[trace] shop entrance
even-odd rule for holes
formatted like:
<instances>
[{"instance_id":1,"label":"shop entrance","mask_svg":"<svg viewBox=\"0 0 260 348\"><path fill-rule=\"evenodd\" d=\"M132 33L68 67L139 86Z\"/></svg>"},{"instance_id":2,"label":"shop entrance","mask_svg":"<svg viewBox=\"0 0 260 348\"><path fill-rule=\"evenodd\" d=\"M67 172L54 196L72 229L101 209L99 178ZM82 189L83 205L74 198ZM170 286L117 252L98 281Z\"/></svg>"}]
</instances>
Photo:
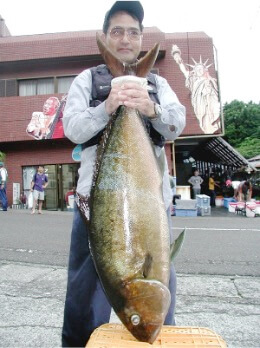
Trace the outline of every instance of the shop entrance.
<instances>
[{"instance_id":1,"label":"shop entrance","mask_svg":"<svg viewBox=\"0 0 260 348\"><path fill-rule=\"evenodd\" d=\"M45 172L48 177L48 181L49 183L45 191L46 197L45 195L45 199L44 206L45 204L45 209L50 210L68 210L68 205L65 199L67 192L72 190L73 186L76 186L78 177L78 170L79 164L64 164L60 165L58 164L56 165L45 165Z\"/></svg>"},{"instance_id":2,"label":"shop entrance","mask_svg":"<svg viewBox=\"0 0 260 348\"><path fill-rule=\"evenodd\" d=\"M74 163L72 164L66 164L44 165L45 173L48 177L48 185L45 191L45 198L43 208L49 210L68 210L70 209L69 205L66 201L66 193L72 189L73 187L77 185L79 163ZM27 198L30 191L31 183L33 176L37 169L37 166L33 166L29 167L23 167L23 184L24 192Z\"/></svg>"}]
</instances>

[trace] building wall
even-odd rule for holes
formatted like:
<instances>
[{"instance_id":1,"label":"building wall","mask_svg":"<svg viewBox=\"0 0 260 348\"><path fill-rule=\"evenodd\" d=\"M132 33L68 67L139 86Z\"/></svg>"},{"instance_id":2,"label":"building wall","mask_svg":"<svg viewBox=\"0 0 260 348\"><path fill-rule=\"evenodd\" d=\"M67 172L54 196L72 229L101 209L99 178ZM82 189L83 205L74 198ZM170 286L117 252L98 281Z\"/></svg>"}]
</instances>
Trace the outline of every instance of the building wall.
<instances>
[{"instance_id":1,"label":"building wall","mask_svg":"<svg viewBox=\"0 0 260 348\"><path fill-rule=\"evenodd\" d=\"M76 145L65 139L65 140L30 141L28 142L15 142L3 145L2 150L6 155L5 165L8 171L8 178L7 193L9 204L10 206L12 203L12 183L20 183L21 191L23 188L22 167L26 166L32 166L56 164L66 164L75 163L72 159L72 150Z\"/></svg>"},{"instance_id":2,"label":"building wall","mask_svg":"<svg viewBox=\"0 0 260 348\"><path fill-rule=\"evenodd\" d=\"M94 30L89 32L66 33L38 35L0 39L0 81L7 80L30 78L37 78L70 75L76 75L87 68L103 62L98 54ZM150 28L145 31L144 40L144 53L153 46L155 41L160 42L160 53L155 66L161 76L165 77L183 105L185 105L187 113L187 124L181 136L196 136L205 135L200 128L191 103L191 93L185 85L185 77L171 55L171 48L174 43L180 48L182 58L185 64L194 65L193 58L197 63L201 59L203 63L208 59L209 72L213 79L217 77L214 62L213 44L212 39L203 33L183 33L165 34L156 28ZM34 111L40 111L47 96L17 97L13 96L2 97L0 105L0 120L5 123L4 128L0 129L0 141L18 141L27 139L23 130ZM221 129L214 134L222 134Z\"/></svg>"},{"instance_id":3,"label":"building wall","mask_svg":"<svg viewBox=\"0 0 260 348\"><path fill-rule=\"evenodd\" d=\"M96 31L88 31L85 32L62 33L13 37L0 37L0 95L3 91L1 86L12 86L7 97L0 97L0 150L6 153L6 164L9 174L8 194L9 202L12 202L12 182L20 183L22 189L22 166L73 163L71 153L74 146L70 141L64 139L48 140L35 140L26 134L26 128L31 119L32 113L36 111L42 111L43 104L49 96L55 96L61 99L62 94L40 95L22 97L18 96L18 79L27 79L59 76L76 75L85 69L103 63L96 44ZM185 64L194 65L194 60L205 62L208 58L208 64L212 64L209 68L209 72L212 77L216 77L214 62L213 45L212 39L204 33L178 33L166 34L155 28L145 28L142 56L152 47L156 41L160 43L160 51L155 66L161 76L165 77L181 102L186 107L187 115L187 123L181 137L190 137L205 136L199 126L191 104L191 93L185 85L185 77L171 55L172 44L176 44L180 48L182 58ZM170 172L173 173L172 153L171 144L167 144L166 151ZM217 133L221 135L221 130Z\"/></svg>"},{"instance_id":4,"label":"building wall","mask_svg":"<svg viewBox=\"0 0 260 348\"><path fill-rule=\"evenodd\" d=\"M29 142L14 142L11 144L5 144L2 148L6 155L5 165L8 171L8 178L7 193L9 205L11 205L12 199L12 183L19 183L22 191L23 187L22 168L26 166L51 165L52 164L66 164L75 163L72 157L72 151L76 145L72 143L68 140L64 139L64 140L31 141ZM172 167L171 148L171 144L166 144L166 154L170 170L171 172Z\"/></svg>"}]
</instances>

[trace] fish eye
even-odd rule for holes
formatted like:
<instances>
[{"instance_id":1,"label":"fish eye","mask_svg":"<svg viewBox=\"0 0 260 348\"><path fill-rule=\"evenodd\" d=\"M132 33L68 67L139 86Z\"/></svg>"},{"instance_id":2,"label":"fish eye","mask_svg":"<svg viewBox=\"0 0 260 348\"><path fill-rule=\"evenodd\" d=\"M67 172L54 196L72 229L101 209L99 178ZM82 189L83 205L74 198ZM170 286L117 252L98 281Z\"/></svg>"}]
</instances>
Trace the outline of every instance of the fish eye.
<instances>
[{"instance_id":1,"label":"fish eye","mask_svg":"<svg viewBox=\"0 0 260 348\"><path fill-rule=\"evenodd\" d=\"M131 323L135 326L137 326L140 322L140 316L136 314L133 314L131 317Z\"/></svg>"}]
</instances>

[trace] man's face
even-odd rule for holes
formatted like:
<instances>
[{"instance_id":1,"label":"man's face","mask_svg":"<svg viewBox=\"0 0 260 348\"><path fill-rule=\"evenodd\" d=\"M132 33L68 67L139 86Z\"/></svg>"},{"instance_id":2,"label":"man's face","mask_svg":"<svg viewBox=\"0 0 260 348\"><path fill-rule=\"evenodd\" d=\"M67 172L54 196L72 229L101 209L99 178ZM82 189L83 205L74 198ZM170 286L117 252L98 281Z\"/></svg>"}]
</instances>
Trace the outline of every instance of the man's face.
<instances>
[{"instance_id":1,"label":"man's face","mask_svg":"<svg viewBox=\"0 0 260 348\"><path fill-rule=\"evenodd\" d=\"M136 41L130 38L126 31L128 29L132 29L132 30L140 32L139 22L133 18L128 14L124 12L117 12L112 16L110 20L110 24L106 35L105 36L105 41L110 50L121 60L128 64L135 62L140 52L142 43L142 35L140 35ZM125 29L123 38L111 38L110 32L115 28L121 28Z\"/></svg>"},{"instance_id":2,"label":"man's face","mask_svg":"<svg viewBox=\"0 0 260 348\"><path fill-rule=\"evenodd\" d=\"M51 99L47 99L44 104L43 109L43 111L45 115L50 115L50 116L54 115L56 108L56 106L53 100Z\"/></svg>"},{"instance_id":3,"label":"man's face","mask_svg":"<svg viewBox=\"0 0 260 348\"><path fill-rule=\"evenodd\" d=\"M38 173L41 174L44 172L44 168L43 167L39 167L38 169Z\"/></svg>"}]
</instances>

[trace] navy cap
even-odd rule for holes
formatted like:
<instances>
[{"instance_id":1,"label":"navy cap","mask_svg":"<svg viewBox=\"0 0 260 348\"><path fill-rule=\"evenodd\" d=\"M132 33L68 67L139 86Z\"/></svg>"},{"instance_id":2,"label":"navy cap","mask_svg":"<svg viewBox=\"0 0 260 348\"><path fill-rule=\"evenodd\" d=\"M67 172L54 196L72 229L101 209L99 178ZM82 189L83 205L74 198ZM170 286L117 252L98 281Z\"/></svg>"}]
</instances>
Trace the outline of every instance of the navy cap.
<instances>
[{"instance_id":1,"label":"navy cap","mask_svg":"<svg viewBox=\"0 0 260 348\"><path fill-rule=\"evenodd\" d=\"M143 20L144 16L144 11L142 6L140 2L138 1L116 1L109 11L106 13L103 26L103 32L106 23L110 18L113 14L119 11L124 11L129 12L136 16L140 23L141 24Z\"/></svg>"}]
</instances>

